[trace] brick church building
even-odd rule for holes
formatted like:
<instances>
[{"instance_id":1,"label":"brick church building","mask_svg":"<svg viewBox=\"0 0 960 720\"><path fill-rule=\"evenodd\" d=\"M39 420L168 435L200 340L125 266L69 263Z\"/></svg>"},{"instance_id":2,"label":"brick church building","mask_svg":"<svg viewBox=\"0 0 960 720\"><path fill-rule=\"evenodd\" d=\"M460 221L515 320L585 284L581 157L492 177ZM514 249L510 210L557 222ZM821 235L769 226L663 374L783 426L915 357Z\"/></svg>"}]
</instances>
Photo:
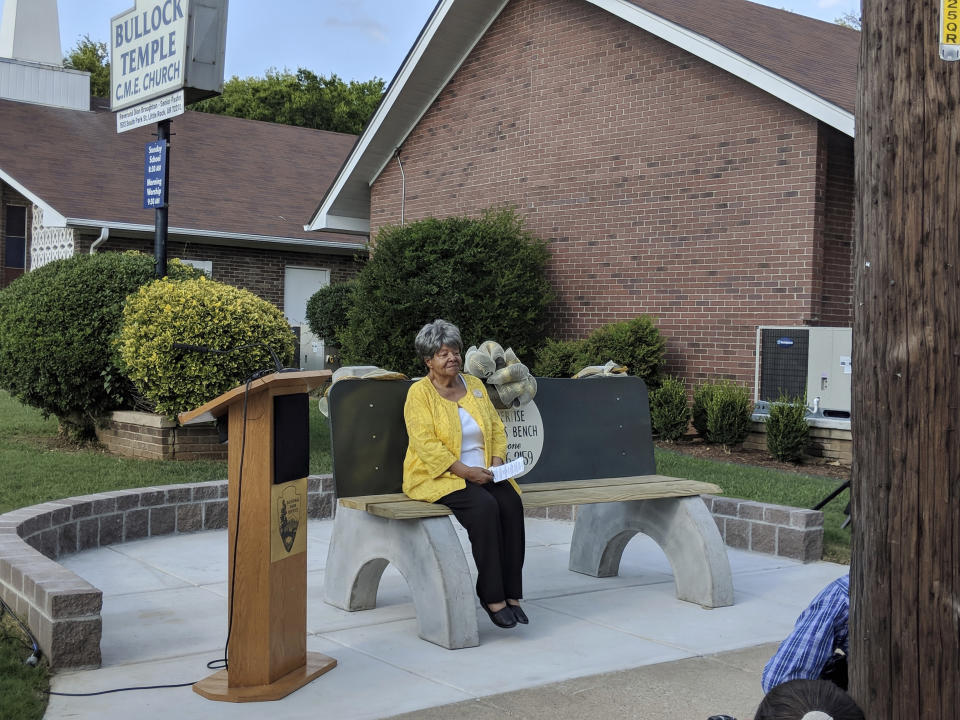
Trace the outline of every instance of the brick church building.
<instances>
[{"instance_id":1,"label":"brick church building","mask_svg":"<svg viewBox=\"0 0 960 720\"><path fill-rule=\"evenodd\" d=\"M0 40L0 288L48 262L83 253L132 250L153 253L155 210L143 208L145 145L155 139L154 123L118 134L117 121L104 99L90 98L90 73L63 68L55 1L7 0ZM356 136L188 111L172 120L170 168L168 255L200 267L216 280L246 288L282 309L301 339L297 362L305 368L324 365L323 338L314 338L305 323L305 302L319 287L355 276L366 254L365 239L341 233L307 232L303 226L356 140Z\"/></svg>"},{"instance_id":2,"label":"brick church building","mask_svg":"<svg viewBox=\"0 0 960 720\"><path fill-rule=\"evenodd\" d=\"M767 325L849 327L852 323L852 222L854 202L853 124L859 32L742 0L441 0L387 91L385 99L321 200L310 229L370 236L386 223L410 222L427 216L474 215L491 206L515 205L532 233L548 241L552 256L548 271L558 295L550 310L551 335L565 338L582 337L603 323L651 313L668 339L668 369L690 381L726 375L746 384L754 381L756 328Z\"/></svg>"}]
</instances>

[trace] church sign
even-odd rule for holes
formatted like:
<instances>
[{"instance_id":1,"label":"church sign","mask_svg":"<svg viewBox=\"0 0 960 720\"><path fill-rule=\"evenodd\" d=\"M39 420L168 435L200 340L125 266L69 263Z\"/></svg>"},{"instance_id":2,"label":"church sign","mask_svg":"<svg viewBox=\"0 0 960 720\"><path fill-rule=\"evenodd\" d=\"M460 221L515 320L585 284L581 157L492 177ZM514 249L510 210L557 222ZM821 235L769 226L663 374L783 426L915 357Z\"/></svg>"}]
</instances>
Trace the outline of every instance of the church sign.
<instances>
[{"instance_id":1,"label":"church sign","mask_svg":"<svg viewBox=\"0 0 960 720\"><path fill-rule=\"evenodd\" d=\"M133 8L112 18L110 37L111 59L111 110L118 111L184 89L187 103L222 92L227 10L227 0L137 0Z\"/></svg>"}]
</instances>

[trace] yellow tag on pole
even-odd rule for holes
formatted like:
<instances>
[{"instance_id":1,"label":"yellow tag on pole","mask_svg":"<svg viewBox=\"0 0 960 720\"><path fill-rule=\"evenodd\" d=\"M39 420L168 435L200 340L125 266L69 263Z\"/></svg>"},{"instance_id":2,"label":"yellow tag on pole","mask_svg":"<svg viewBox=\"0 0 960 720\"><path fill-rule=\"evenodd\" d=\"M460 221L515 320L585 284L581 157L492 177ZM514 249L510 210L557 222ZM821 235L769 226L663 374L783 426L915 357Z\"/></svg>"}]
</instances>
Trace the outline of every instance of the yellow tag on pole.
<instances>
[{"instance_id":1,"label":"yellow tag on pole","mask_svg":"<svg viewBox=\"0 0 960 720\"><path fill-rule=\"evenodd\" d=\"M941 7L939 33L939 53L942 60L955 61L960 60L960 0L941 0Z\"/></svg>"}]
</instances>

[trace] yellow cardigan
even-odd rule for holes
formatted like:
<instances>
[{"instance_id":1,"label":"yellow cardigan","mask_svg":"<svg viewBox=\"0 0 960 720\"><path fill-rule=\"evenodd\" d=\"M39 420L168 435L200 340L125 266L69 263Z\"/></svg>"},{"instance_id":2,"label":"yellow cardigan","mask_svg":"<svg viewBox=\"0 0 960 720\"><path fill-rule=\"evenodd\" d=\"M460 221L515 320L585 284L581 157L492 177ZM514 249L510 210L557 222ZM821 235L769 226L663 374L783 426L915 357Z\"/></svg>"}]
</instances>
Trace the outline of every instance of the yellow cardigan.
<instances>
[{"instance_id":1,"label":"yellow cardigan","mask_svg":"<svg viewBox=\"0 0 960 720\"><path fill-rule=\"evenodd\" d=\"M404 408L404 415L409 441L403 467L403 492L412 499L433 502L450 493L464 488L467 482L447 469L460 458L462 435L458 408L463 407L473 418L481 429L484 441L485 466L489 468L493 455L506 460L506 435L501 419L490 401L482 381L470 375L460 375L465 379L467 392L457 403L442 398L427 376L410 386ZM519 493L519 488L514 480L508 480Z\"/></svg>"}]
</instances>

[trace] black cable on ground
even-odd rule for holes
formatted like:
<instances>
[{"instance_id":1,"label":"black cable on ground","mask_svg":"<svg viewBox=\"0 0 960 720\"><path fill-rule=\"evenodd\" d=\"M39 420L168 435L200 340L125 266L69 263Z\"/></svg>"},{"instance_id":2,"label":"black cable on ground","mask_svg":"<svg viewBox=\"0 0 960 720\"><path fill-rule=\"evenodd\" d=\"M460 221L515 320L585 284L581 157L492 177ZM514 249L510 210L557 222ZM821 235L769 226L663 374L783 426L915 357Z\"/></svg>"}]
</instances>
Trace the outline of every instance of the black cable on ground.
<instances>
[{"instance_id":1,"label":"black cable on ground","mask_svg":"<svg viewBox=\"0 0 960 720\"><path fill-rule=\"evenodd\" d=\"M141 690L164 689L186 687L193 686L197 681L187 683L158 685L148 686L134 686L84 693L72 693L48 691L45 694L53 696L78 697L85 697L102 695L119 692Z\"/></svg>"},{"instance_id":2,"label":"black cable on ground","mask_svg":"<svg viewBox=\"0 0 960 720\"><path fill-rule=\"evenodd\" d=\"M0 618L6 612L12 617L29 639L30 643L25 642L22 638L19 638L26 648L32 650L32 654L24 662L29 665L36 666L39 660L41 653L36 640L29 628L0 597Z\"/></svg>"}]
</instances>

